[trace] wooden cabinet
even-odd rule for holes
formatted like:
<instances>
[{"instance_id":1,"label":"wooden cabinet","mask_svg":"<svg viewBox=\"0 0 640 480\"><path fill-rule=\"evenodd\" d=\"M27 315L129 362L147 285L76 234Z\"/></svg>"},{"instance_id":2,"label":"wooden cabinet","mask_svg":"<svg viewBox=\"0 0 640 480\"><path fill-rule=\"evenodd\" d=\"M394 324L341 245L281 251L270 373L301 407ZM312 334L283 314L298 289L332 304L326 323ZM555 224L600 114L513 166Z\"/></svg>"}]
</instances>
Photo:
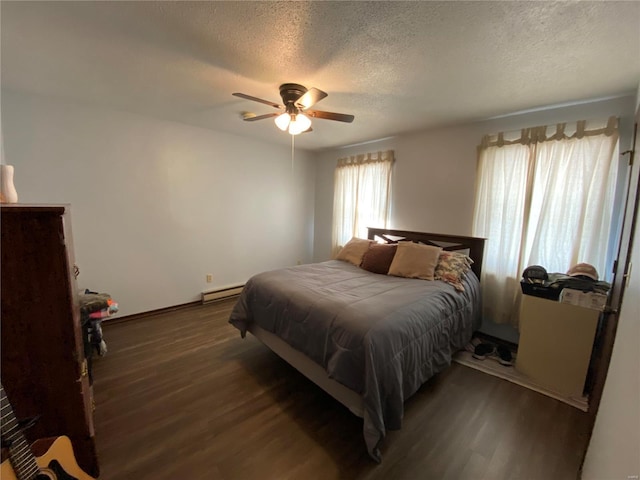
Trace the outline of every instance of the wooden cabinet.
<instances>
[{"instance_id":1,"label":"wooden cabinet","mask_svg":"<svg viewBox=\"0 0 640 480\"><path fill-rule=\"evenodd\" d=\"M39 416L38 422L23 433L31 443L39 438L68 435L71 439L78 464L90 475L97 477L99 471L94 439L92 392L86 372L76 284L73 269L74 265L69 206L2 205L1 212L1 370L2 383L18 419Z\"/></svg>"},{"instance_id":2,"label":"wooden cabinet","mask_svg":"<svg viewBox=\"0 0 640 480\"><path fill-rule=\"evenodd\" d=\"M515 368L539 384L568 397L578 398L582 397L592 352L596 332L600 315L600 311L523 294L520 313L520 337Z\"/></svg>"}]
</instances>

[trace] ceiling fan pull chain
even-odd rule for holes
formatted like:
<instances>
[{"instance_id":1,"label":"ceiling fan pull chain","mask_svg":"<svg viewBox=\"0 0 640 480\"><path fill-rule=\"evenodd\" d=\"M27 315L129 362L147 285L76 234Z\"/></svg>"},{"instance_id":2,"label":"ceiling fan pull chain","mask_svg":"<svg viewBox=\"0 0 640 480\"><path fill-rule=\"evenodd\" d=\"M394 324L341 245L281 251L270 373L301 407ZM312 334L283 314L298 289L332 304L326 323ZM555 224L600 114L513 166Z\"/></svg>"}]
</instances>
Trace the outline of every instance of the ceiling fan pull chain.
<instances>
[{"instance_id":1,"label":"ceiling fan pull chain","mask_svg":"<svg viewBox=\"0 0 640 480\"><path fill-rule=\"evenodd\" d=\"M292 176L293 178L294 168L294 149L295 135L290 135L291 137L291 170Z\"/></svg>"}]
</instances>

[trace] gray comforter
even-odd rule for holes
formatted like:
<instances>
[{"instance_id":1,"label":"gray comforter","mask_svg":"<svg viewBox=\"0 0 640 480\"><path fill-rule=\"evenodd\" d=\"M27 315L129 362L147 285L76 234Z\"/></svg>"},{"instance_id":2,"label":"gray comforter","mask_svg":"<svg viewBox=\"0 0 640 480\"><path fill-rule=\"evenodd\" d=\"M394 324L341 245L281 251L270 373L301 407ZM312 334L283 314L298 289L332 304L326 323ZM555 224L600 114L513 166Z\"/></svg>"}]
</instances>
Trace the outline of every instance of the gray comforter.
<instances>
[{"instance_id":1,"label":"gray comforter","mask_svg":"<svg viewBox=\"0 0 640 480\"><path fill-rule=\"evenodd\" d=\"M464 283L466 292L459 292L444 282L401 278L371 273L342 261L333 261L299 266L261 273L249 279L228 321L238 328L244 337L251 322L276 335L326 369L330 377L362 395L364 404L364 436L369 454L377 461L381 460L379 446L387 429L395 430L401 427L404 402L427 380L450 365L453 354L468 342L480 321L480 295L478 278L470 271Z\"/></svg>"}]
</instances>

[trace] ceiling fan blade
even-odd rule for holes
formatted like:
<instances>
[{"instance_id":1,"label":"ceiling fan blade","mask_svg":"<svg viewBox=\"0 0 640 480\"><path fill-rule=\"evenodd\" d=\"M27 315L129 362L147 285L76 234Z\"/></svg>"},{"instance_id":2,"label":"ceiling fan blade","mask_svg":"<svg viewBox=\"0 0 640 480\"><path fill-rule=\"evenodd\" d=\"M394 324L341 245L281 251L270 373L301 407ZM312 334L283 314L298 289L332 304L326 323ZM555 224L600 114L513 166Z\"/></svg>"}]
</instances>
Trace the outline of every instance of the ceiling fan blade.
<instances>
[{"instance_id":1,"label":"ceiling fan blade","mask_svg":"<svg viewBox=\"0 0 640 480\"><path fill-rule=\"evenodd\" d=\"M255 97L241 93L233 93L232 95L249 100L254 101L261 103L280 109L284 109L284 106L273 102Z\"/></svg>"},{"instance_id":2,"label":"ceiling fan blade","mask_svg":"<svg viewBox=\"0 0 640 480\"><path fill-rule=\"evenodd\" d=\"M311 88L299 98L295 101L295 105L299 108L303 110L308 109L319 101L328 96L327 93L316 88Z\"/></svg>"},{"instance_id":3,"label":"ceiling fan blade","mask_svg":"<svg viewBox=\"0 0 640 480\"><path fill-rule=\"evenodd\" d=\"M271 114L266 114L258 116L245 115L243 116L243 120L248 121L255 121L270 118L276 117L280 115L279 113L269 113Z\"/></svg>"},{"instance_id":4,"label":"ceiling fan blade","mask_svg":"<svg viewBox=\"0 0 640 480\"><path fill-rule=\"evenodd\" d=\"M339 121L349 123L353 122L355 117L353 115L322 111L312 110L308 110L304 113L311 117Z\"/></svg>"}]
</instances>

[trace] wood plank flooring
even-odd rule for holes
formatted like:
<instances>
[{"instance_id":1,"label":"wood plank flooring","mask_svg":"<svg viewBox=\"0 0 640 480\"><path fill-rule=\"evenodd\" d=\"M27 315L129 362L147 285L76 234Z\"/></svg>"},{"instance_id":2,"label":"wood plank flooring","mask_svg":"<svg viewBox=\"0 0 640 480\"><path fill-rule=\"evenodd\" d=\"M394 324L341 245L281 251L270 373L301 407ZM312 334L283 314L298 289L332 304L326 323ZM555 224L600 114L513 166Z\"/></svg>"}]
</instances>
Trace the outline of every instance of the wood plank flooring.
<instances>
[{"instance_id":1,"label":"wood plank flooring","mask_svg":"<svg viewBox=\"0 0 640 480\"><path fill-rule=\"evenodd\" d=\"M342 479L455 479L490 480L513 479L553 480L576 479L587 440L588 420L586 414L572 407L519 386L458 364L429 381L406 403L403 428L388 434L382 447L383 461L379 466L368 458L362 436L362 421L252 337L241 339L238 331L227 323L234 301L198 306L146 318L103 326L109 352L94 363L94 381L96 437L102 480L187 479L229 480Z\"/></svg>"}]
</instances>

